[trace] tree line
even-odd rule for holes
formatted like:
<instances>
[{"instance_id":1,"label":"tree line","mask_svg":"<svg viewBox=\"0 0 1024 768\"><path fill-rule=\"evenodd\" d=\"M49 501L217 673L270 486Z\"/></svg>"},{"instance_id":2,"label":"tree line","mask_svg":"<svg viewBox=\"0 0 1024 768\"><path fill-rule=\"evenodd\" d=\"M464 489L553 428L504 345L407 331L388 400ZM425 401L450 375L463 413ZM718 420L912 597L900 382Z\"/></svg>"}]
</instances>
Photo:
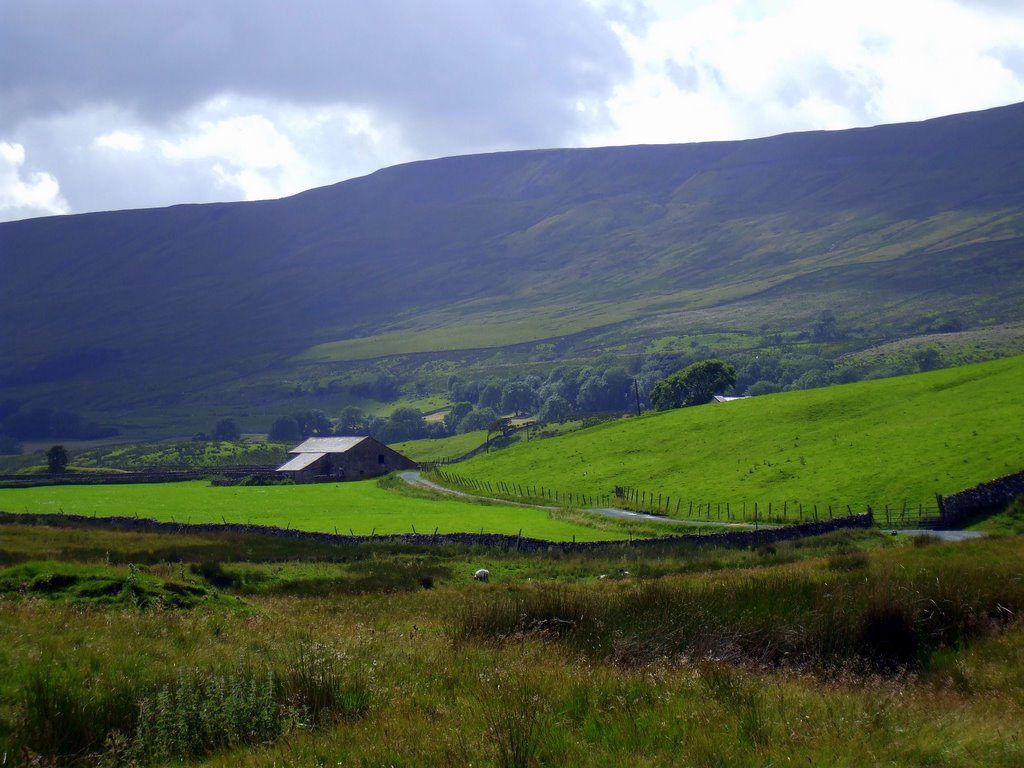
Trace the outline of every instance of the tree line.
<instances>
[{"instance_id":1,"label":"tree line","mask_svg":"<svg viewBox=\"0 0 1024 768\"><path fill-rule=\"evenodd\" d=\"M20 454L20 443L24 441L57 438L80 440L91 440L109 437L119 434L119 429L101 425L73 412L42 407L27 407L14 399L0 401L0 453Z\"/></svg>"}]
</instances>

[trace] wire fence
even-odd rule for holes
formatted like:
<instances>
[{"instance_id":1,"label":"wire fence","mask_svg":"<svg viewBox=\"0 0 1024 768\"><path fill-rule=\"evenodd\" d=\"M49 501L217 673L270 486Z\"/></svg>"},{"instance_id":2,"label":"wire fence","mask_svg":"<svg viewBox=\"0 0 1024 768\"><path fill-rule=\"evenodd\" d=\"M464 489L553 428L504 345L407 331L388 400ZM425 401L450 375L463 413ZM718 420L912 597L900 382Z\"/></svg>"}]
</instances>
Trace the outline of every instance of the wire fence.
<instances>
[{"instance_id":1,"label":"wire fence","mask_svg":"<svg viewBox=\"0 0 1024 768\"><path fill-rule=\"evenodd\" d=\"M581 508L606 507L628 510L677 519L722 522L742 522L787 524L817 522L870 513L878 525L890 528L933 528L939 526L940 516L937 504L903 502L873 506L866 503L832 504L805 503L798 501L714 501L684 498L679 496L618 485L612 493L595 493L591 491L558 489L537 484L501 481L486 481L468 477L433 466L429 471L430 475L443 484L482 495L537 504Z\"/></svg>"}]
</instances>

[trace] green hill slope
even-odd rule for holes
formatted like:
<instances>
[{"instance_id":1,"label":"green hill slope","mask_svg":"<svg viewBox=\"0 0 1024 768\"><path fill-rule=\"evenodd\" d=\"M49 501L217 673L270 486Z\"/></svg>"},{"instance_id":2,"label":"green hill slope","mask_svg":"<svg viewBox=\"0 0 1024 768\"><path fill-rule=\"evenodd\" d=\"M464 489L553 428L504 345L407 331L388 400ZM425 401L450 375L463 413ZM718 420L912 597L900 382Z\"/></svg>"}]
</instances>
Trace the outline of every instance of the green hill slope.
<instances>
[{"instance_id":1,"label":"green hill slope","mask_svg":"<svg viewBox=\"0 0 1024 768\"><path fill-rule=\"evenodd\" d=\"M693 328L804 330L824 306L834 309L850 324L889 339L927 330L937 312L964 328L1024 320L1024 104L912 124L704 144L549 150L449 158L400 166L282 200L65 216L0 224L0 396L127 417L140 406L187 410L199 402L230 402L240 380L275 381L304 365L457 349L494 348L588 334L587 348L607 349ZM283 396L265 387L256 400Z\"/></svg>"},{"instance_id":2,"label":"green hill slope","mask_svg":"<svg viewBox=\"0 0 1024 768\"><path fill-rule=\"evenodd\" d=\"M1024 444L1019 427L1024 421L1024 401L1019 394L1024 375L1024 356L999 361L904 377L766 396L657 413L610 423L557 438L535 441L473 459L454 468L461 475L483 481L505 481L597 495L611 493L616 486L629 486L687 502L792 503L883 508L904 503L934 505L936 493L946 494L1024 469Z\"/></svg>"}]
</instances>

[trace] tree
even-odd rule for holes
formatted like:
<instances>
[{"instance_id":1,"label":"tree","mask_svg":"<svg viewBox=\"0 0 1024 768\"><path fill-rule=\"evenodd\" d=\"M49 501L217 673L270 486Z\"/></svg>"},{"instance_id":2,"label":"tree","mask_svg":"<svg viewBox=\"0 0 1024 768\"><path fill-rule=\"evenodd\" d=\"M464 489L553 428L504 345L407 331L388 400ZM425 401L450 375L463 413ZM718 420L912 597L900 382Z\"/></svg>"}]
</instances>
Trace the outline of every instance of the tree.
<instances>
[{"instance_id":1,"label":"tree","mask_svg":"<svg viewBox=\"0 0 1024 768\"><path fill-rule=\"evenodd\" d=\"M341 412L337 420L335 432L339 435L359 435L367 432L367 416L361 409L355 406L346 406Z\"/></svg>"},{"instance_id":2,"label":"tree","mask_svg":"<svg viewBox=\"0 0 1024 768\"><path fill-rule=\"evenodd\" d=\"M824 309L815 324L813 330L813 339L816 341L834 341L842 339L843 335L838 327L836 318L832 309Z\"/></svg>"},{"instance_id":3,"label":"tree","mask_svg":"<svg viewBox=\"0 0 1024 768\"><path fill-rule=\"evenodd\" d=\"M332 435L332 429L330 420L322 410L313 410L297 414L296 413L295 418L298 424L302 439L312 437L326 437Z\"/></svg>"},{"instance_id":4,"label":"tree","mask_svg":"<svg viewBox=\"0 0 1024 768\"><path fill-rule=\"evenodd\" d=\"M236 441L240 439L241 435L240 430L232 418L225 418L218 421L214 430L213 439L220 441Z\"/></svg>"},{"instance_id":5,"label":"tree","mask_svg":"<svg viewBox=\"0 0 1024 768\"><path fill-rule=\"evenodd\" d=\"M491 424L487 428L487 442L491 442L491 434L496 433L505 438L513 432L512 418L507 416L500 416Z\"/></svg>"},{"instance_id":6,"label":"tree","mask_svg":"<svg viewBox=\"0 0 1024 768\"><path fill-rule=\"evenodd\" d=\"M408 440L420 439L426 436L426 426L421 411L411 407L400 407L395 410L388 419L381 433L380 439L385 442L398 442Z\"/></svg>"},{"instance_id":7,"label":"tree","mask_svg":"<svg viewBox=\"0 0 1024 768\"><path fill-rule=\"evenodd\" d=\"M49 473L64 473L69 462L68 452L63 445L58 444L51 447L46 454L48 469Z\"/></svg>"},{"instance_id":8,"label":"tree","mask_svg":"<svg viewBox=\"0 0 1024 768\"><path fill-rule=\"evenodd\" d=\"M723 392L733 387L736 381L736 371L733 366L718 359L711 359L695 363L657 382L651 391L650 398L653 405L660 410L704 404L710 401L716 392Z\"/></svg>"},{"instance_id":9,"label":"tree","mask_svg":"<svg viewBox=\"0 0 1024 768\"><path fill-rule=\"evenodd\" d=\"M503 413L514 413L518 415L532 412L536 405L536 395L533 389L524 381L509 382L503 389L500 408Z\"/></svg>"},{"instance_id":10,"label":"tree","mask_svg":"<svg viewBox=\"0 0 1024 768\"><path fill-rule=\"evenodd\" d=\"M443 423L446 430L449 434L455 434L462 419L473 410L473 405L467 401L463 401L454 403L448 413L445 415Z\"/></svg>"},{"instance_id":11,"label":"tree","mask_svg":"<svg viewBox=\"0 0 1024 768\"><path fill-rule=\"evenodd\" d=\"M748 386L745 393L749 396L757 396L776 393L781 391L781 387L776 383L764 380L759 380Z\"/></svg>"},{"instance_id":12,"label":"tree","mask_svg":"<svg viewBox=\"0 0 1024 768\"><path fill-rule=\"evenodd\" d=\"M564 398L556 394L547 399L542 406L538 414L539 420L544 423L561 422L567 421L572 416L572 408L569 402Z\"/></svg>"},{"instance_id":13,"label":"tree","mask_svg":"<svg viewBox=\"0 0 1024 768\"><path fill-rule=\"evenodd\" d=\"M286 416L282 416L274 421L272 425L268 436L270 441L285 443L296 443L301 437L301 432L297 421L294 417Z\"/></svg>"},{"instance_id":14,"label":"tree","mask_svg":"<svg viewBox=\"0 0 1024 768\"><path fill-rule=\"evenodd\" d=\"M479 430L487 430L497 419L497 414L492 408L484 407L479 407L474 409L464 417L458 424L457 429L458 433L464 433Z\"/></svg>"},{"instance_id":15,"label":"tree","mask_svg":"<svg viewBox=\"0 0 1024 768\"><path fill-rule=\"evenodd\" d=\"M586 378L582 378L576 397L576 408L582 412L621 411L626 409L632 386L632 379L623 368L616 366L601 370L594 367L583 369L587 373Z\"/></svg>"},{"instance_id":16,"label":"tree","mask_svg":"<svg viewBox=\"0 0 1024 768\"><path fill-rule=\"evenodd\" d=\"M932 346L915 350L912 356L919 370L922 372L931 371L941 366L941 356L938 350Z\"/></svg>"},{"instance_id":17,"label":"tree","mask_svg":"<svg viewBox=\"0 0 1024 768\"><path fill-rule=\"evenodd\" d=\"M480 389L478 403L479 407L497 409L500 407L502 395L502 386L496 382L490 382Z\"/></svg>"}]
</instances>

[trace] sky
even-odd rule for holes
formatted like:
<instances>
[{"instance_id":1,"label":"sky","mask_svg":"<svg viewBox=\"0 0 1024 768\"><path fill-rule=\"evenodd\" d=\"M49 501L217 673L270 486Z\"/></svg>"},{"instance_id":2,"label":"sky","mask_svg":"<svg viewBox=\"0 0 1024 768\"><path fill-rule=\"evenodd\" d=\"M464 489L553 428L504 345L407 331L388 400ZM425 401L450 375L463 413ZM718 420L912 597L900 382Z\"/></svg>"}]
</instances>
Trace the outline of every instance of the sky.
<instances>
[{"instance_id":1,"label":"sky","mask_svg":"<svg viewBox=\"0 0 1024 768\"><path fill-rule=\"evenodd\" d=\"M67 213L281 197L414 160L463 154L538 148L712 141L913 121L1024 101L1024 1L1013 0L364 0L0 0L0 221Z\"/></svg>"}]
</instances>

